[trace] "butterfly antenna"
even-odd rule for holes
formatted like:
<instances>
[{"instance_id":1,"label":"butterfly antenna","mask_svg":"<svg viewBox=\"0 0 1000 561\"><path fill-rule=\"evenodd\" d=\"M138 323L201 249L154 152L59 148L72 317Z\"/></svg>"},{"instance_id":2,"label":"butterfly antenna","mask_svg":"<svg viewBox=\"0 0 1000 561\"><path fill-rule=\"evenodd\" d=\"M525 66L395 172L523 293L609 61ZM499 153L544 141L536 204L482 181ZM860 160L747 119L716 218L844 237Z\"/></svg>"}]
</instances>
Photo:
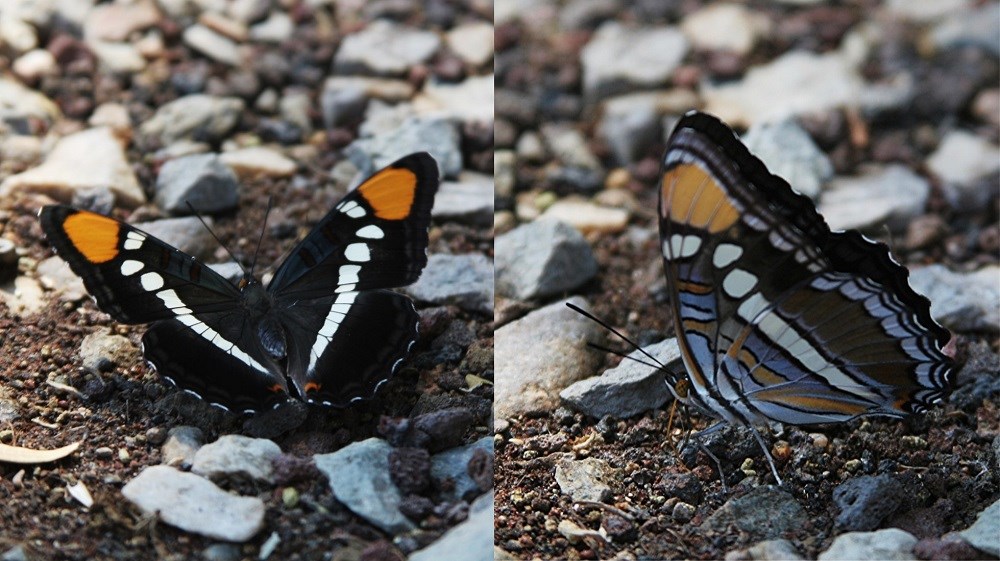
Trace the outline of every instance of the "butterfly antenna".
<instances>
[{"instance_id":1,"label":"butterfly antenna","mask_svg":"<svg viewBox=\"0 0 1000 561\"><path fill-rule=\"evenodd\" d=\"M243 271L246 278L247 271L240 262L225 244L221 240L203 218L201 214L198 212L190 201L185 201L186 205L195 217L200 221L203 226L212 236L221 247L229 254L232 259Z\"/></svg>"},{"instance_id":2,"label":"butterfly antenna","mask_svg":"<svg viewBox=\"0 0 1000 561\"><path fill-rule=\"evenodd\" d=\"M600 325L636 349L652 361L656 368L662 369L666 367L661 362L619 331L602 320L572 303L568 302L566 304L569 308ZM588 342L588 346L598 349L607 351L622 357L631 359L644 364L646 363L609 349L604 348Z\"/></svg>"},{"instance_id":3,"label":"butterfly antenna","mask_svg":"<svg viewBox=\"0 0 1000 561\"><path fill-rule=\"evenodd\" d=\"M248 274L251 278L252 277L258 257L260 247L262 243L266 230L267 221L272 208L273 196L268 196L267 205L261 230L255 250L250 270Z\"/></svg>"}]
</instances>

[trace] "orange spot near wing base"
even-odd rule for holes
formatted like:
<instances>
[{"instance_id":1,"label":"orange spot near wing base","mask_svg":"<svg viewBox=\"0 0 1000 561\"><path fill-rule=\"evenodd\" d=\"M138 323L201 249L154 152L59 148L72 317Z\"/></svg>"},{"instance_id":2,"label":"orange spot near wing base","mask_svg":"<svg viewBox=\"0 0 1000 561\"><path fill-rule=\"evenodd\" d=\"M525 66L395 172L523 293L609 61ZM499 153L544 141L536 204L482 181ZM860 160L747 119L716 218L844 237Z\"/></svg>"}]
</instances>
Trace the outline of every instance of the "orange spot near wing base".
<instances>
[{"instance_id":1,"label":"orange spot near wing base","mask_svg":"<svg viewBox=\"0 0 1000 561\"><path fill-rule=\"evenodd\" d=\"M305 393L310 393L319 391L321 388L321 384L314 382L308 382L304 388Z\"/></svg>"},{"instance_id":2,"label":"orange spot near wing base","mask_svg":"<svg viewBox=\"0 0 1000 561\"><path fill-rule=\"evenodd\" d=\"M114 259L118 254L118 249L120 225L117 221L97 214L81 211L68 216L62 225L63 230L75 248L92 264L100 264Z\"/></svg>"},{"instance_id":3,"label":"orange spot near wing base","mask_svg":"<svg viewBox=\"0 0 1000 561\"><path fill-rule=\"evenodd\" d=\"M378 218L390 220L401 220L407 218L410 214L415 197L417 177L411 170L399 168L388 168L379 172L364 182L358 189L372 208Z\"/></svg>"}]
</instances>

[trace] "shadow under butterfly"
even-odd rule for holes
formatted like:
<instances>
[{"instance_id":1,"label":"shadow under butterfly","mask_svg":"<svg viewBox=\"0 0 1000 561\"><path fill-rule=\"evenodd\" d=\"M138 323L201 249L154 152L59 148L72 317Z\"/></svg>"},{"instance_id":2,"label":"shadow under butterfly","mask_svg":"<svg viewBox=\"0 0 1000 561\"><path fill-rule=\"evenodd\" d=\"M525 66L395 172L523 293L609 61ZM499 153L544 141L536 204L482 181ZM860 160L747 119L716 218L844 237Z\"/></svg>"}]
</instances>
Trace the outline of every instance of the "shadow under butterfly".
<instances>
[{"instance_id":1,"label":"shadow under butterfly","mask_svg":"<svg viewBox=\"0 0 1000 561\"><path fill-rule=\"evenodd\" d=\"M930 317L930 302L908 286L908 270L893 259L886 245L870 240L856 231L831 231L809 198L799 194L752 155L728 126L709 114L692 111L678 121L665 151L659 187L658 218L671 315L685 370L665 370L668 387L678 401L722 422L700 433L704 434L726 423L749 426L765 454L777 483L782 482L768 448L755 427L772 422L800 425L839 423L867 416L904 417L944 401L953 386L954 344L950 333Z\"/></svg>"}]
</instances>

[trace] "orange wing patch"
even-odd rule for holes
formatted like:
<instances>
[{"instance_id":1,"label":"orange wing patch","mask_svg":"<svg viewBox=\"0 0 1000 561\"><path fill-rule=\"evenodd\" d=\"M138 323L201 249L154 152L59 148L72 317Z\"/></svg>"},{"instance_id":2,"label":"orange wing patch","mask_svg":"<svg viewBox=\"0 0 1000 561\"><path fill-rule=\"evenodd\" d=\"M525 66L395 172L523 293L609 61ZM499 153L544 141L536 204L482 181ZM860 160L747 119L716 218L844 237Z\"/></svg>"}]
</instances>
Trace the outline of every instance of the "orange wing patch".
<instances>
[{"instance_id":1,"label":"orange wing patch","mask_svg":"<svg viewBox=\"0 0 1000 561\"><path fill-rule=\"evenodd\" d=\"M739 218L740 212L733 204L725 190L705 170L694 164L683 164L675 167L666 173L662 180L662 199L670 207L663 210L674 223L685 224L714 233L718 233L731 227Z\"/></svg>"},{"instance_id":2,"label":"orange wing patch","mask_svg":"<svg viewBox=\"0 0 1000 561\"><path fill-rule=\"evenodd\" d=\"M390 220L401 220L407 218L410 214L415 197L415 191L417 183L417 176L412 170L401 168L389 168L381 171L364 182L358 189L368 203L373 209L378 218Z\"/></svg>"},{"instance_id":3,"label":"orange wing patch","mask_svg":"<svg viewBox=\"0 0 1000 561\"><path fill-rule=\"evenodd\" d=\"M308 393L317 392L322 388L321 384L314 382L307 382L304 387L304 392L308 394Z\"/></svg>"},{"instance_id":4,"label":"orange wing patch","mask_svg":"<svg viewBox=\"0 0 1000 561\"><path fill-rule=\"evenodd\" d=\"M80 252L86 260L93 264L99 264L107 262L115 258L118 254L118 247L120 231L120 224L113 219L93 213L80 211L68 216L61 226L63 230L76 250Z\"/></svg>"}]
</instances>

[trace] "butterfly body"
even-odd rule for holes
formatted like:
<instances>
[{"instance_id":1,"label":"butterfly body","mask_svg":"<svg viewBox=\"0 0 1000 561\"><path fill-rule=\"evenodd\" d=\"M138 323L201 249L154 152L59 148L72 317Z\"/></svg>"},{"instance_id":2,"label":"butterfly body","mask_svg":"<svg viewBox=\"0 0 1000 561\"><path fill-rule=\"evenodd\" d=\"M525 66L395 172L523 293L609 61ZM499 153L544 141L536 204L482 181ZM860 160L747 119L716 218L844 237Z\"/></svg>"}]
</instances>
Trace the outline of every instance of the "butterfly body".
<instances>
[{"instance_id":1,"label":"butterfly body","mask_svg":"<svg viewBox=\"0 0 1000 561\"><path fill-rule=\"evenodd\" d=\"M672 310L687 375L675 375L669 383L676 396L712 416L733 423L754 425L774 421L798 425L840 422L871 415L901 417L924 409L946 397L952 385L952 360L947 347L951 335L930 317L929 302L909 288L906 269L894 261L886 247L852 231L832 233L809 199L793 191L784 180L769 173L727 126L709 115L693 112L680 119L665 153L658 208L662 249Z\"/></svg>"},{"instance_id":2,"label":"butterfly body","mask_svg":"<svg viewBox=\"0 0 1000 561\"><path fill-rule=\"evenodd\" d=\"M342 199L289 254L266 287L248 273L235 285L196 259L129 225L104 216L59 205L44 207L40 212L41 225L52 245L80 277L100 308L122 323L152 323L141 341L147 361L169 382L218 406L250 413L294 398L338 408L369 397L396 372L416 340L418 316L410 299L389 289L414 282L425 265L430 213L439 180L436 161L424 152L405 157L376 173Z\"/></svg>"}]
</instances>

